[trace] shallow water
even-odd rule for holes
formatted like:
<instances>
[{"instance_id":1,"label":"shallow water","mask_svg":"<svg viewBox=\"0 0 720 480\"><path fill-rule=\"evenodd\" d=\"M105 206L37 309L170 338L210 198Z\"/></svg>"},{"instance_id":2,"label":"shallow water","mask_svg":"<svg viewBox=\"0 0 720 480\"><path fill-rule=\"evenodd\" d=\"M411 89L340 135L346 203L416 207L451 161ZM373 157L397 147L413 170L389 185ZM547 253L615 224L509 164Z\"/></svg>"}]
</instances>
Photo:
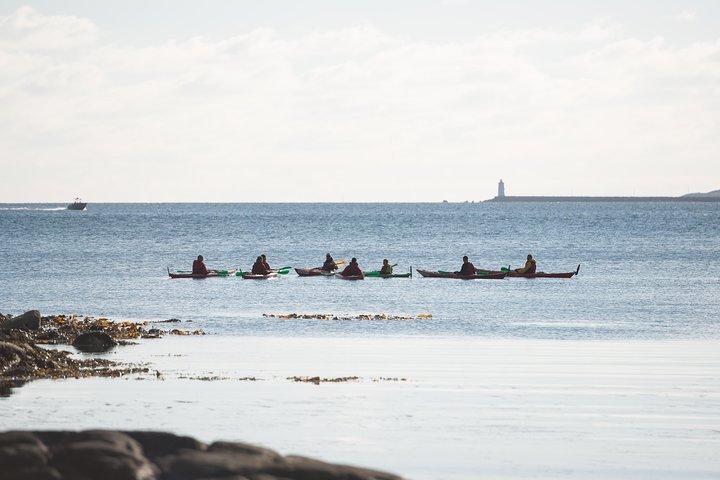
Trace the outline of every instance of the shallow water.
<instances>
[{"instance_id":1,"label":"shallow water","mask_svg":"<svg viewBox=\"0 0 720 480\"><path fill-rule=\"evenodd\" d=\"M193 320L198 327L223 335L299 335L322 336L441 335L576 339L677 338L718 338L720 331L720 255L720 204L692 203L363 204L91 204L87 212L55 211L56 205L4 205L0 211L0 255L7 260L4 274L0 278L0 310L13 313L36 307L47 313L78 313L137 319L183 318ZM299 278L293 273L272 281L252 282L230 277L199 280L168 280L165 267L188 268L196 254L204 254L210 266L249 269L255 256L265 252L273 266L311 267L319 265L328 250L339 260L357 256L363 269L377 269L385 256L398 264L397 272L411 268L457 270L465 253L479 267L521 266L527 253L534 253L541 271L570 271L582 264L580 275L570 280L518 279L469 281L420 278L345 282L330 278ZM265 319L262 313L433 313L433 320L402 322L331 322Z\"/></svg>"},{"instance_id":2,"label":"shallow water","mask_svg":"<svg viewBox=\"0 0 720 480\"><path fill-rule=\"evenodd\" d=\"M164 373L159 381L152 373L143 380L101 379L34 382L18 390L14 397L0 400L0 426L4 428L144 428L173 430L206 440L225 439L251 441L290 453L316 456L331 461L373 466L422 480L495 478L678 478L715 479L720 468L720 351L714 341L621 341L506 340L471 337L294 338L270 337L209 336L145 341L139 346L114 349L107 358L146 362ZM343 383L294 383L287 376L316 376L327 377L357 376L360 380ZM179 377L224 377L217 381L199 381ZM253 375L258 381L238 380Z\"/></svg>"}]
</instances>

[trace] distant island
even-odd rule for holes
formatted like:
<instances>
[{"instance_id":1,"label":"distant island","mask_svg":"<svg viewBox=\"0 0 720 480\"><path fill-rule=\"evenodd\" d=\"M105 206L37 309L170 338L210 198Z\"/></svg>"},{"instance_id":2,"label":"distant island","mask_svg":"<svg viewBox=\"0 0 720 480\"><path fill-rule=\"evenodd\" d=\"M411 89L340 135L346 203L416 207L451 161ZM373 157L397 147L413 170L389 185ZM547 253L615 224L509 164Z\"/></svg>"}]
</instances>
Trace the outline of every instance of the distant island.
<instances>
[{"instance_id":1,"label":"distant island","mask_svg":"<svg viewBox=\"0 0 720 480\"><path fill-rule=\"evenodd\" d=\"M490 202L720 202L720 189L705 193L692 193L677 197L667 196L509 196L505 195L504 184L502 178L498 184L498 194L493 198L485 201Z\"/></svg>"}]
</instances>

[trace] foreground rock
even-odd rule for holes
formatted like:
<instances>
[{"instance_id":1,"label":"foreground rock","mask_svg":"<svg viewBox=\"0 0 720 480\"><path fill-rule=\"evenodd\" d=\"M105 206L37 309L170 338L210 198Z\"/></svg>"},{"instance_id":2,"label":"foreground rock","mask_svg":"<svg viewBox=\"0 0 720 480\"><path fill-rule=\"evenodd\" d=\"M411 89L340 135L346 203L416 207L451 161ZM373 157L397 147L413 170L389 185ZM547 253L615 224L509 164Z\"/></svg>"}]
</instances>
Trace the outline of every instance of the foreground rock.
<instances>
[{"instance_id":1,"label":"foreground rock","mask_svg":"<svg viewBox=\"0 0 720 480\"><path fill-rule=\"evenodd\" d=\"M207 445L194 439L161 432L128 432L106 431L64 432L29 432L20 431L0 433L0 463L3 467L2 478L9 480L31 479L116 480L211 480L215 479L238 480L401 480L398 476L373 470L327 463L299 456L283 456L273 451L243 443L217 442Z\"/></svg>"}]
</instances>

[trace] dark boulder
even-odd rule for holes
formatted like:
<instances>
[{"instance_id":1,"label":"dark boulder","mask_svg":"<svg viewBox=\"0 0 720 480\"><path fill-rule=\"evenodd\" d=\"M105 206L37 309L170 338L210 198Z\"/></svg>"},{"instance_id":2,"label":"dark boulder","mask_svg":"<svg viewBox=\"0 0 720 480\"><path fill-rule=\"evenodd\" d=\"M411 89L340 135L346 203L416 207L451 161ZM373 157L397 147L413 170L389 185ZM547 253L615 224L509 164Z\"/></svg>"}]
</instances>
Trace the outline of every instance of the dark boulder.
<instances>
[{"instance_id":1,"label":"dark boulder","mask_svg":"<svg viewBox=\"0 0 720 480\"><path fill-rule=\"evenodd\" d=\"M10 480L20 479L27 480L188 480L402 480L388 473L348 466L331 464L304 457L283 456L271 450L243 443L217 442L208 446L194 439L161 432L125 432L96 430L81 432L47 431L35 432L0 432L0 478Z\"/></svg>"},{"instance_id":2,"label":"dark boulder","mask_svg":"<svg viewBox=\"0 0 720 480\"><path fill-rule=\"evenodd\" d=\"M203 450L208 449L206 445L191 437L181 436L166 432L148 431L123 432L139 443L142 448L145 455L152 459L161 456L172 454L182 450Z\"/></svg>"},{"instance_id":3,"label":"dark boulder","mask_svg":"<svg viewBox=\"0 0 720 480\"><path fill-rule=\"evenodd\" d=\"M117 344L108 333L96 331L79 334L75 339L72 344L77 349L84 352L105 352Z\"/></svg>"},{"instance_id":4,"label":"dark boulder","mask_svg":"<svg viewBox=\"0 0 720 480\"><path fill-rule=\"evenodd\" d=\"M37 330L40 328L41 316L39 310L31 310L15 317L5 318L0 325L0 330L10 330L14 329L25 330Z\"/></svg>"}]
</instances>

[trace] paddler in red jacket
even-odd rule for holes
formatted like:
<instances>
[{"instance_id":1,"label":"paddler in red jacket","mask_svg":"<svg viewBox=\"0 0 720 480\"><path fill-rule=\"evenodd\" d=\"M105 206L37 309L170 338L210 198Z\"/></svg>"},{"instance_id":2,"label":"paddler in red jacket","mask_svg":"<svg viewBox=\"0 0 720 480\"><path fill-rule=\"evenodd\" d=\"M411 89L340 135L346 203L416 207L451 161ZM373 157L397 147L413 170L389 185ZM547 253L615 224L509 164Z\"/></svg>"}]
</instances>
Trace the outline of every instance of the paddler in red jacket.
<instances>
[{"instance_id":1,"label":"paddler in red jacket","mask_svg":"<svg viewBox=\"0 0 720 480\"><path fill-rule=\"evenodd\" d=\"M350 263L340 274L345 277L350 276L363 276L363 273L359 266L355 257L353 257Z\"/></svg>"},{"instance_id":2,"label":"paddler in red jacket","mask_svg":"<svg viewBox=\"0 0 720 480\"><path fill-rule=\"evenodd\" d=\"M266 275L270 272L269 268L266 268L266 263L263 259L262 256L258 256L252 268L251 274L262 275Z\"/></svg>"},{"instance_id":3,"label":"paddler in red jacket","mask_svg":"<svg viewBox=\"0 0 720 480\"><path fill-rule=\"evenodd\" d=\"M201 255L199 255L196 260L193 261L192 270L192 274L207 275L209 272L204 262L204 257Z\"/></svg>"},{"instance_id":4,"label":"paddler in red jacket","mask_svg":"<svg viewBox=\"0 0 720 480\"><path fill-rule=\"evenodd\" d=\"M474 275L476 274L476 270L474 266L469 260L468 256L464 256L463 259L463 264L459 272L455 272L456 274L461 275L468 275L466 276Z\"/></svg>"},{"instance_id":5,"label":"paddler in red jacket","mask_svg":"<svg viewBox=\"0 0 720 480\"><path fill-rule=\"evenodd\" d=\"M533 258L531 254L529 254L528 253L526 262L524 267L520 269L516 269L515 271L519 273L536 273L536 262Z\"/></svg>"}]
</instances>

